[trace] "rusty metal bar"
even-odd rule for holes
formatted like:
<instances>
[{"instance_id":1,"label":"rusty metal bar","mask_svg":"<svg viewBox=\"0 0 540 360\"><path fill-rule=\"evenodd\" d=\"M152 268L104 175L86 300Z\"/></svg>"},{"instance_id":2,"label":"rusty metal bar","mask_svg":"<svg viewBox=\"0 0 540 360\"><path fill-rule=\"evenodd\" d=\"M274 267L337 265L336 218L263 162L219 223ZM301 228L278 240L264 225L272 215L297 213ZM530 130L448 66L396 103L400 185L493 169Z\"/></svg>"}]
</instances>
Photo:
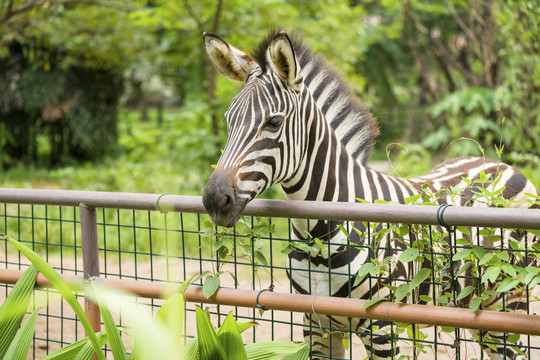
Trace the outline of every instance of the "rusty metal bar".
<instances>
[{"instance_id":1,"label":"rusty metal bar","mask_svg":"<svg viewBox=\"0 0 540 360\"><path fill-rule=\"evenodd\" d=\"M83 203L80 203L79 206L81 226L83 269L84 279L87 279L99 277L99 255L97 229L97 218L95 208L90 207ZM85 312L95 332L101 331L101 319L99 306L85 297ZM93 358L97 359L96 354Z\"/></svg>"},{"instance_id":2,"label":"rusty metal bar","mask_svg":"<svg viewBox=\"0 0 540 360\"><path fill-rule=\"evenodd\" d=\"M261 292L248 290L221 288L209 299L205 298L201 286L191 285L185 293L185 300L189 302L227 305L253 308L257 308L257 296L259 296L258 303L263 304L266 309L341 316L404 322L411 323L483 330L534 335L540 335L540 316L493 311L477 311L473 313L469 309L386 302L382 302L367 309L362 308L367 300L283 293ZM142 280L100 278L98 281L103 285L129 291L138 296L149 298L159 298L174 291L174 285ZM24 271L16 270L0 269L0 283L14 284L22 275ZM64 280L75 288L81 288L82 278L63 276ZM37 274L36 285L40 287L51 287L48 281L43 275Z\"/></svg>"},{"instance_id":3,"label":"rusty metal bar","mask_svg":"<svg viewBox=\"0 0 540 360\"><path fill-rule=\"evenodd\" d=\"M324 202L312 202L285 200L268 200L256 199L249 203L244 212L245 215L274 217L358 221L403 223L413 224L438 225L437 216L437 207L420 205L378 204ZM112 208L142 210L159 210L196 213L206 213L201 197L189 196L107 192L27 189L4 189L0 190L0 203L35 204L67 206L78 206L81 202L95 208ZM540 229L540 209L520 209L455 207L448 207L444 213L444 222L449 226L472 226L506 228Z\"/></svg>"}]
</instances>

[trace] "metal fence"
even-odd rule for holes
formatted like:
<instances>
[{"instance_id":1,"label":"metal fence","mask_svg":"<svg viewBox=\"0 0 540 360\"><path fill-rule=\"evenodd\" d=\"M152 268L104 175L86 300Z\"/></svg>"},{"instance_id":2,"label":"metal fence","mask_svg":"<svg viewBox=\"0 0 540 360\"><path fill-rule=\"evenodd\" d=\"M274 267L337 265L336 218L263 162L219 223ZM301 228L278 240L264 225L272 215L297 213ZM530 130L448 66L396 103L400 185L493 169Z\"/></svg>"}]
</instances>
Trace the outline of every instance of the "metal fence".
<instances>
[{"instance_id":1,"label":"metal fence","mask_svg":"<svg viewBox=\"0 0 540 360\"><path fill-rule=\"evenodd\" d=\"M141 194L50 190L0 189L0 232L21 240L39 253L69 281L90 277L112 286L126 289L137 295L127 299L155 312L163 302L159 297L193 274L203 274L197 285L190 287L186 293L188 307L185 334L195 336L194 309L195 304L208 308L215 326L231 311L240 320L256 321L260 325L243 333L245 342L269 340L303 340L303 331L311 329L302 323L303 313L391 320L396 324L391 339L402 344L402 357L414 359L459 359L485 358L477 342L493 347L495 340L472 335L461 328L492 330L507 333L500 341L512 348L517 339L509 334L520 333L526 355L531 359L540 358L540 343L533 335L540 335L540 318L536 317L535 292L527 296L526 314L480 310L475 312L462 308L438 306L435 294L431 299L431 305L383 303L364 309L365 300L294 294L286 275L288 267L285 253L292 247L303 249L311 243L291 241L291 218L364 221L369 229L380 229L369 236L379 236L384 229L390 230L394 224L421 224L415 229L429 236L440 230L441 214L434 206L408 205L324 203L269 200L255 200L247 206L242 224L231 230L217 229L209 220L199 197ZM42 277L38 275L33 305L41 307L32 355L36 359L85 336L74 314ZM502 235L503 228L540 229L540 210L477 208L447 208L444 212L444 224L448 226L490 227ZM0 295L0 300L6 296L29 263L4 240L0 252L0 282L5 289ZM339 332L330 325L326 330L329 336L340 336L348 346L347 359L362 359L366 354L356 336L362 329ZM455 240L450 248L431 250L431 255L447 256L475 247ZM220 288L209 300L203 294L203 284L217 284L218 273ZM88 303L86 308L95 328L100 327L99 313L93 304ZM508 247L497 251L514 253L537 254L536 247L529 246L524 249ZM388 279L389 273L373 276L372 282ZM432 277L433 289L443 286ZM435 325L429 328L419 327L409 323ZM122 323L121 308L117 322Z\"/></svg>"}]
</instances>

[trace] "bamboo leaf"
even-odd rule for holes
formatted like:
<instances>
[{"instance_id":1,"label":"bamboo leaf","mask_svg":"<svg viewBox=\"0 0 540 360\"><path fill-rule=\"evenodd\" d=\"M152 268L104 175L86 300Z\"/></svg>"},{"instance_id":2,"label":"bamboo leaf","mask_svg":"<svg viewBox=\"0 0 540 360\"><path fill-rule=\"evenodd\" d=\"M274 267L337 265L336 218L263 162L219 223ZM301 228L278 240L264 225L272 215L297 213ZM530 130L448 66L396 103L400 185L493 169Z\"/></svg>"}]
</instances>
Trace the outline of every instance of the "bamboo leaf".
<instances>
[{"instance_id":1,"label":"bamboo leaf","mask_svg":"<svg viewBox=\"0 0 540 360\"><path fill-rule=\"evenodd\" d=\"M185 309L185 305L184 298L181 292L177 292L170 296L167 300L158 311L156 315L156 320L159 321L168 328L171 333L174 334L175 339L177 339L178 343L182 343L183 339L184 315Z\"/></svg>"},{"instance_id":2,"label":"bamboo leaf","mask_svg":"<svg viewBox=\"0 0 540 360\"><path fill-rule=\"evenodd\" d=\"M217 336L220 342L223 347L228 359L248 360L247 358L242 339L236 322L234 317L232 313L229 313L221 326L217 332Z\"/></svg>"},{"instance_id":3,"label":"bamboo leaf","mask_svg":"<svg viewBox=\"0 0 540 360\"><path fill-rule=\"evenodd\" d=\"M196 308L197 331L198 337L199 359L202 360L227 360L227 357L223 348L209 319L208 315L199 307Z\"/></svg>"},{"instance_id":4,"label":"bamboo leaf","mask_svg":"<svg viewBox=\"0 0 540 360\"><path fill-rule=\"evenodd\" d=\"M295 352L293 354L287 355L282 358L282 360L306 360L309 358L310 354L310 347L308 343L303 343L305 344L301 344L300 348Z\"/></svg>"},{"instance_id":5,"label":"bamboo leaf","mask_svg":"<svg viewBox=\"0 0 540 360\"><path fill-rule=\"evenodd\" d=\"M114 360L128 360L128 356L119 331L109 309L104 300L99 300L98 303L101 314L109 340L110 345ZM92 290L95 291L94 285L92 283Z\"/></svg>"},{"instance_id":6,"label":"bamboo leaf","mask_svg":"<svg viewBox=\"0 0 540 360\"><path fill-rule=\"evenodd\" d=\"M80 354L85 346L88 345L88 356L84 359L91 359L93 355L92 346L90 342L88 337L84 337L86 338L81 339L50 354L43 358L42 360L74 360L78 354ZM107 332L103 331L96 334L96 335L101 346L104 346L108 341Z\"/></svg>"},{"instance_id":7,"label":"bamboo leaf","mask_svg":"<svg viewBox=\"0 0 540 360\"><path fill-rule=\"evenodd\" d=\"M25 315L29 305L35 283L37 272L36 266L31 265L17 282L0 308L0 359L3 359L6 352L9 346L16 334Z\"/></svg>"},{"instance_id":8,"label":"bamboo leaf","mask_svg":"<svg viewBox=\"0 0 540 360\"><path fill-rule=\"evenodd\" d=\"M38 310L35 310L30 316L24 323L21 328L17 332L5 354L4 359L15 360L26 360L28 356L34 333Z\"/></svg>"},{"instance_id":9,"label":"bamboo leaf","mask_svg":"<svg viewBox=\"0 0 540 360\"><path fill-rule=\"evenodd\" d=\"M245 348L248 360L279 360L283 359L289 360L293 359L300 360L308 359L310 347L308 343L296 344L289 341L269 341L267 342L260 342L246 345ZM297 353L299 357L286 357Z\"/></svg>"},{"instance_id":10,"label":"bamboo leaf","mask_svg":"<svg viewBox=\"0 0 540 360\"><path fill-rule=\"evenodd\" d=\"M71 306L89 337L92 344L97 355L100 360L105 360L104 354L99 344L98 340L88 319L85 313L77 299L68 285L52 267L36 253L18 241L6 235L0 234L0 236L6 239L12 244L40 271L42 275L46 277L66 301Z\"/></svg>"}]
</instances>

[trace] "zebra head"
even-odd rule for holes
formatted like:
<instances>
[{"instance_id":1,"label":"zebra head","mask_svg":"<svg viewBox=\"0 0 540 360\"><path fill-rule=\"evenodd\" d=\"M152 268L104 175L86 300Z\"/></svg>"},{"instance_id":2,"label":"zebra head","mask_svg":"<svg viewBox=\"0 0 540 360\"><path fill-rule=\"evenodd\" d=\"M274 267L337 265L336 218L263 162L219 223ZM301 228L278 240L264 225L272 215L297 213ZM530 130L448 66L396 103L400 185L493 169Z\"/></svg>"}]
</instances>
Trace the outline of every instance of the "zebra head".
<instances>
[{"instance_id":1,"label":"zebra head","mask_svg":"<svg viewBox=\"0 0 540 360\"><path fill-rule=\"evenodd\" d=\"M298 106L303 88L302 74L290 39L285 32L279 32L268 39L269 43L265 46L264 63L258 62L248 55L230 45L218 37L207 33L203 34L205 49L209 59L218 70L229 79L244 82L244 86L231 103L225 115L228 131L228 140L216 167L203 192L203 203L214 223L221 226L232 227L240 217L247 203L272 185L291 177L298 165L303 150L299 143L292 146L288 142L297 142L305 128L301 121Z\"/></svg>"}]
</instances>

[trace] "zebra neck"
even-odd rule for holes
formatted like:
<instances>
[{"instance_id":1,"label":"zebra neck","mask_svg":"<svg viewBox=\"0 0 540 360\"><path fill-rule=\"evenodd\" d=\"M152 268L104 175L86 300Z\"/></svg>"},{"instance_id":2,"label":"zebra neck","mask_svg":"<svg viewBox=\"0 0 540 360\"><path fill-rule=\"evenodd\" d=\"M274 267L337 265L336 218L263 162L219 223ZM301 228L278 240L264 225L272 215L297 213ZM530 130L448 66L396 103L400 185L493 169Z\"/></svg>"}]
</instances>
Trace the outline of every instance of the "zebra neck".
<instances>
[{"instance_id":1,"label":"zebra neck","mask_svg":"<svg viewBox=\"0 0 540 360\"><path fill-rule=\"evenodd\" d=\"M355 202L355 183L354 178L358 171L359 164L351 157L346 148L336 136L333 130L318 110L317 115L312 120L308 127L307 140L308 144L306 153L304 155L302 164L294 176L281 184L285 197L289 200ZM328 234L336 229L341 222L330 222L322 220L302 220L294 219L293 224L294 235L298 238L306 238L308 233L313 237L328 240Z\"/></svg>"}]
</instances>

